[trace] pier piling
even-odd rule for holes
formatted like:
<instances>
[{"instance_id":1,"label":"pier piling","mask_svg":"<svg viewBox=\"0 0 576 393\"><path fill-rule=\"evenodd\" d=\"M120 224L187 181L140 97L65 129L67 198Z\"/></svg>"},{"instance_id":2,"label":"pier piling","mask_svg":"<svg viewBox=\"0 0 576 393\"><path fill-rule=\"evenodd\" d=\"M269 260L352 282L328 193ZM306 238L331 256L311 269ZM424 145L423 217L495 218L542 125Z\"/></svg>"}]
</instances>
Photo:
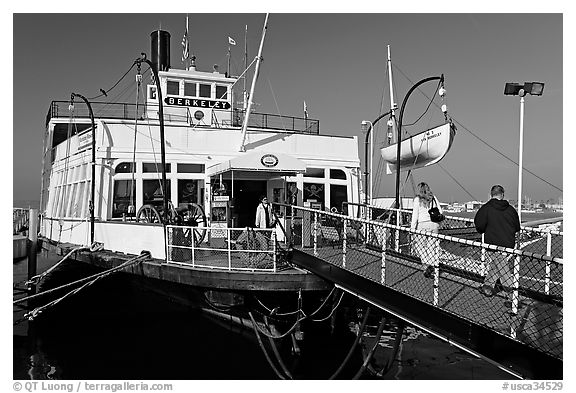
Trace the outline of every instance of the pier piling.
<instances>
[{"instance_id":1,"label":"pier piling","mask_svg":"<svg viewBox=\"0 0 576 393\"><path fill-rule=\"evenodd\" d=\"M31 208L29 211L29 225L27 246L28 248L28 263L27 276L29 280L37 274L37 255L38 233L38 209ZM36 294L36 285L30 284L28 288L29 294Z\"/></svg>"}]
</instances>

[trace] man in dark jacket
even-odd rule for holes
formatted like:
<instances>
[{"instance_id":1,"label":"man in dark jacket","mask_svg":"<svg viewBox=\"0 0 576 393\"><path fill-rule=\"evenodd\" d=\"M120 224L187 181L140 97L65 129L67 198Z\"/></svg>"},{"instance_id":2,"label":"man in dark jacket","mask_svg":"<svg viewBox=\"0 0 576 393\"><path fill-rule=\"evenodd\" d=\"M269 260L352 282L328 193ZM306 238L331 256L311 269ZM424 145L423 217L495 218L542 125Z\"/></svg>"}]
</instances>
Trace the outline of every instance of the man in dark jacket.
<instances>
[{"instance_id":1,"label":"man in dark jacket","mask_svg":"<svg viewBox=\"0 0 576 393\"><path fill-rule=\"evenodd\" d=\"M511 248L515 248L516 232L520 231L520 223L517 211L504 198L504 190L502 186L498 185L494 185L491 189L491 199L480 208L475 216L474 221L477 232L484 234L484 242L495 245ZM491 296L503 289L511 292L513 285L513 276L508 265L511 254L507 254L494 251L488 251L486 255L489 265L484 284L481 289L484 295Z\"/></svg>"}]
</instances>

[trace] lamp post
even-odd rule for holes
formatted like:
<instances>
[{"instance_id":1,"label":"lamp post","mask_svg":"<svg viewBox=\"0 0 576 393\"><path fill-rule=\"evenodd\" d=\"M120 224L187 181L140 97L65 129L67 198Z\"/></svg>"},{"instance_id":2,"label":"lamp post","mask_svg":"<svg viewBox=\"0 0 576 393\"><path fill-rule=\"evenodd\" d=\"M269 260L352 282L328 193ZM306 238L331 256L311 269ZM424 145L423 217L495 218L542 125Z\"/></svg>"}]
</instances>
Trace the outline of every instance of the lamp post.
<instances>
[{"instance_id":1,"label":"lamp post","mask_svg":"<svg viewBox=\"0 0 576 393\"><path fill-rule=\"evenodd\" d=\"M524 105L525 101L524 98L526 94L541 96L544 88L544 83L540 82L525 82L523 85L518 83L506 83L505 86L504 95L516 95L520 97L520 133L519 138L518 183L518 215L521 223L522 191L523 154L523 145L524 123Z\"/></svg>"},{"instance_id":2,"label":"lamp post","mask_svg":"<svg viewBox=\"0 0 576 393\"><path fill-rule=\"evenodd\" d=\"M372 183L373 175L372 177L373 145L373 135L371 131L376 123L384 117L390 115L393 111L389 111L385 113L380 115L372 122L363 120L361 124L361 129L365 136L365 151L364 155L365 161L365 179L364 183L366 184L365 199L365 205L368 205L369 200L368 197L368 190L370 190L370 201L372 197L372 190L373 186ZM370 166L368 166L369 151L370 153ZM368 176L370 177L369 187L368 185ZM369 143L370 145L370 150L369 147Z\"/></svg>"},{"instance_id":3,"label":"lamp post","mask_svg":"<svg viewBox=\"0 0 576 393\"><path fill-rule=\"evenodd\" d=\"M396 169L396 191L395 200L396 208L400 210L400 197L399 193L400 179L400 165L401 143L401 130L405 106L409 97L414 90L419 86L427 82L435 80L439 80L442 85L444 81L444 76L443 74L440 76L435 76L426 78L421 80L412 86L406 95L401 106L398 125L397 134L397 146ZM442 86L442 94L446 93Z\"/></svg>"}]
</instances>

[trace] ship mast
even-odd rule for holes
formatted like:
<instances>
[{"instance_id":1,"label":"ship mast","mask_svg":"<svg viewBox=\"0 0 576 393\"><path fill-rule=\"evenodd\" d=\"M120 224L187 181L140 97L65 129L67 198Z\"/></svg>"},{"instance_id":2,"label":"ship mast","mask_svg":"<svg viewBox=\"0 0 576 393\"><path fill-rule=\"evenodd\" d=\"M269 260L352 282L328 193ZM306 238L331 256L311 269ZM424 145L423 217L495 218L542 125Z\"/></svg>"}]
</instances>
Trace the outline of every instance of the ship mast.
<instances>
[{"instance_id":1,"label":"ship mast","mask_svg":"<svg viewBox=\"0 0 576 393\"><path fill-rule=\"evenodd\" d=\"M243 152L245 151L245 142L248 123L250 112L251 112L255 87L259 72L260 66L262 59L262 53L264 41L266 33L269 14L267 12L265 19L262 35L257 57L257 61L249 95L249 99L244 118L242 129L242 133L240 147L240 151Z\"/></svg>"}]
</instances>

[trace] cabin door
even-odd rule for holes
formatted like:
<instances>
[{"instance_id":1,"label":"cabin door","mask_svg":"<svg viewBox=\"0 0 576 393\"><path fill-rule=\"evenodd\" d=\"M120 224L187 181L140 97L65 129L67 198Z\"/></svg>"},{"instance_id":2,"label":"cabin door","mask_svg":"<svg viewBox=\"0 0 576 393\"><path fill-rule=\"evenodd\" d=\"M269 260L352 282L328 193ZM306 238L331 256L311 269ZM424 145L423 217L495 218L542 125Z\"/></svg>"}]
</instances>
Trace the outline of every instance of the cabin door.
<instances>
[{"instance_id":1,"label":"cabin door","mask_svg":"<svg viewBox=\"0 0 576 393\"><path fill-rule=\"evenodd\" d=\"M235 226L240 228L249 227L247 226L254 227L255 221L256 209L260 201L261 196L267 195L267 182L259 180L234 180L234 207L233 216L236 222Z\"/></svg>"}]
</instances>

